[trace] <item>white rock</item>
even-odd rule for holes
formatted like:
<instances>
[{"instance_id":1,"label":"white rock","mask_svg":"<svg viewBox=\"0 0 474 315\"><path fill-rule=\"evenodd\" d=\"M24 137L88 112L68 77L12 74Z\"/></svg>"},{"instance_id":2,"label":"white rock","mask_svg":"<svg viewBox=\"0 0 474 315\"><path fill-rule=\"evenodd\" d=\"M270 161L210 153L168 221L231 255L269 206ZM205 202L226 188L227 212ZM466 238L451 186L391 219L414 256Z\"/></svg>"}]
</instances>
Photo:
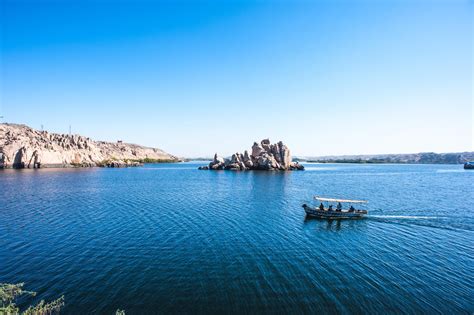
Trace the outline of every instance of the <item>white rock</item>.
<instances>
[{"instance_id":1,"label":"white rock","mask_svg":"<svg viewBox=\"0 0 474 315\"><path fill-rule=\"evenodd\" d=\"M39 132L25 125L11 124L0 124L0 167L8 168L15 167L28 167L32 168L37 167L62 167L80 164L82 165L93 166L101 163L105 160L133 160L149 158L149 159L178 161L179 159L159 149L145 147L133 144L124 144L120 147L126 150L122 150L113 143L103 142L97 142L90 139L77 135L69 135L49 133L45 131ZM135 163L128 163L131 165L137 164Z\"/></svg>"}]
</instances>

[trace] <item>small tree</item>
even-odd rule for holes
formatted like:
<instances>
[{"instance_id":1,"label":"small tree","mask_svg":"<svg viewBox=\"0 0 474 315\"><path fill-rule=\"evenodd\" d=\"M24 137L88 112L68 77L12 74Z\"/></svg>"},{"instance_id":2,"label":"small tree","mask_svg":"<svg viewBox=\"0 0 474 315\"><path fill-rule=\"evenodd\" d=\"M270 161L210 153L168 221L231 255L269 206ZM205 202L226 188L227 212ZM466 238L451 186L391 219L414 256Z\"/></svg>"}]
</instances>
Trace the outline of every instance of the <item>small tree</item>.
<instances>
[{"instance_id":1,"label":"small tree","mask_svg":"<svg viewBox=\"0 0 474 315\"><path fill-rule=\"evenodd\" d=\"M24 283L12 284L0 283L0 314L11 315L49 315L53 314L58 313L60 309L64 306L64 296L62 296L58 299L48 303L42 300L35 306L31 306L22 313L15 303L16 299L23 294L27 294L33 296L37 294L34 292L23 290Z\"/></svg>"}]
</instances>

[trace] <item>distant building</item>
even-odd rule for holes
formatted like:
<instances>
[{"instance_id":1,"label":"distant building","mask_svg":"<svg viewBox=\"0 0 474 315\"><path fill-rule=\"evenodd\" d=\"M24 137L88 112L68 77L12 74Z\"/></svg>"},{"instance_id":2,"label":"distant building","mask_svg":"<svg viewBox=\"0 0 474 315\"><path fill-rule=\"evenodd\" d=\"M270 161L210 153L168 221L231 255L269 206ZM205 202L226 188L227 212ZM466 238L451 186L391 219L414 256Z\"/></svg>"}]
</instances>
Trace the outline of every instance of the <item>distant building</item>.
<instances>
[{"instance_id":1,"label":"distant building","mask_svg":"<svg viewBox=\"0 0 474 315\"><path fill-rule=\"evenodd\" d=\"M124 142L122 140L118 140L117 142L118 144L122 144Z\"/></svg>"}]
</instances>

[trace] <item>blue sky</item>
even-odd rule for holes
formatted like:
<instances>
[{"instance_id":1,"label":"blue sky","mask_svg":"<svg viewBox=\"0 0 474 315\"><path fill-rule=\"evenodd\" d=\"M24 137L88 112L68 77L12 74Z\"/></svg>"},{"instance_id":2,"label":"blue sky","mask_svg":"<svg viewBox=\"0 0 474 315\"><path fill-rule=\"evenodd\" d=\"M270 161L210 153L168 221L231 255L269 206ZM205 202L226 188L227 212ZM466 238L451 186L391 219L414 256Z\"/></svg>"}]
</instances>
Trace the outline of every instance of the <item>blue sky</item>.
<instances>
[{"instance_id":1,"label":"blue sky","mask_svg":"<svg viewBox=\"0 0 474 315\"><path fill-rule=\"evenodd\" d=\"M249 148L253 141L268 137L273 141L284 140L296 155L313 155L469 151L473 150L472 74L473 70L473 1L388 0L355 1L220 1L210 2L188 1L166 2L148 1L47 1L1 0L1 58L0 113L7 122L25 123L33 127L66 133L71 124L74 132L102 140L122 140L162 148L177 155L191 157L210 156L216 151L226 155Z\"/></svg>"}]
</instances>

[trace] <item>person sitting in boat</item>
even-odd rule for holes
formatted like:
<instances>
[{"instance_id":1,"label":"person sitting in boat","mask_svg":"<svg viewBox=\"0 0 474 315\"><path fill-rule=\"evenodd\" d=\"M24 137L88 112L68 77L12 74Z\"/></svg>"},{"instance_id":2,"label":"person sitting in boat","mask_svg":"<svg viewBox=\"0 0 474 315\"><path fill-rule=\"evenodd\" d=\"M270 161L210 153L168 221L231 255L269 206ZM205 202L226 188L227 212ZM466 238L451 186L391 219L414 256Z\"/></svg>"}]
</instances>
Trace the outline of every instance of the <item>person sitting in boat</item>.
<instances>
[{"instance_id":1,"label":"person sitting in boat","mask_svg":"<svg viewBox=\"0 0 474 315\"><path fill-rule=\"evenodd\" d=\"M321 202L319 208L322 212L324 210L324 206Z\"/></svg>"},{"instance_id":2,"label":"person sitting in boat","mask_svg":"<svg viewBox=\"0 0 474 315\"><path fill-rule=\"evenodd\" d=\"M341 211L342 210L342 206L340 202L338 202L336 209L337 211Z\"/></svg>"},{"instance_id":3,"label":"person sitting in boat","mask_svg":"<svg viewBox=\"0 0 474 315\"><path fill-rule=\"evenodd\" d=\"M333 211L333 206L331 205L330 204L328 210L331 211Z\"/></svg>"},{"instance_id":4,"label":"person sitting in boat","mask_svg":"<svg viewBox=\"0 0 474 315\"><path fill-rule=\"evenodd\" d=\"M354 212L355 210L355 208L351 205L349 210L350 212Z\"/></svg>"}]
</instances>

